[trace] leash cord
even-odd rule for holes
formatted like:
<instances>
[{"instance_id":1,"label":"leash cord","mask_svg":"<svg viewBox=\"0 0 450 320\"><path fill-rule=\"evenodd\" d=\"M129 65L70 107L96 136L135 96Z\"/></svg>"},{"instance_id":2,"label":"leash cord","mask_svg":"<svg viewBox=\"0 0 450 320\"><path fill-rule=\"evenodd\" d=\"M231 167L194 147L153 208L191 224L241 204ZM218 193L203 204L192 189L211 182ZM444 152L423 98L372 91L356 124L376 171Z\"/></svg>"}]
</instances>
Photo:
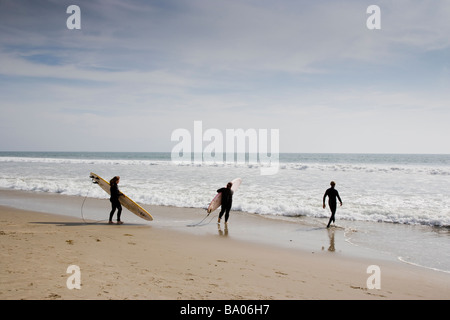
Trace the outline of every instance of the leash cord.
<instances>
[{"instance_id":1,"label":"leash cord","mask_svg":"<svg viewBox=\"0 0 450 320\"><path fill-rule=\"evenodd\" d=\"M84 217L83 211L84 205L92 187L92 183L88 190L86 195L83 200L81 207L81 217L84 223L87 224L93 224L98 223L103 221L107 221L105 219L92 222L87 222Z\"/></svg>"},{"instance_id":2,"label":"leash cord","mask_svg":"<svg viewBox=\"0 0 450 320\"><path fill-rule=\"evenodd\" d=\"M202 222L206 220L206 219L210 214L209 212L200 222L193 224L188 225L186 226L191 227L200 226ZM214 215L209 221L208 223L204 224L205 225L209 224L214 218Z\"/></svg>"}]
</instances>

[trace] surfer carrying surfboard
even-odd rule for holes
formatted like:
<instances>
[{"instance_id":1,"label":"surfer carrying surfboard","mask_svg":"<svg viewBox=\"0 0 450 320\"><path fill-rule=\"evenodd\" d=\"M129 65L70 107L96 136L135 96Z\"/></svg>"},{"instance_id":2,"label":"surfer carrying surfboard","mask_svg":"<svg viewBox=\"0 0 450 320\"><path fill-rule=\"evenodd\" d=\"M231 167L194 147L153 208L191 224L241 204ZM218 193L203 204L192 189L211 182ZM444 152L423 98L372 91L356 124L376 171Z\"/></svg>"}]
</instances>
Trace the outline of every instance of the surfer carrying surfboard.
<instances>
[{"instance_id":1,"label":"surfer carrying surfboard","mask_svg":"<svg viewBox=\"0 0 450 320\"><path fill-rule=\"evenodd\" d=\"M328 223L327 228L329 228L331 223L331 222L335 223L335 215L337 207L337 203L336 198L340 201L340 206L342 206L342 202L338 192L335 188L335 182L331 180L330 184L332 186L328 189L327 189L323 197L323 207L325 210L326 206L325 202L327 195L329 199L328 202L331 212L331 216Z\"/></svg>"},{"instance_id":2,"label":"surfer carrying surfboard","mask_svg":"<svg viewBox=\"0 0 450 320\"><path fill-rule=\"evenodd\" d=\"M112 209L110 213L109 220L109 224L113 224L113 223L112 219L116 209L117 209L117 224L123 224L123 223L120 219L121 217L122 207L119 200L119 196L123 194L119 191L118 184L121 178L118 176L114 176L110 181L110 198Z\"/></svg>"},{"instance_id":3,"label":"surfer carrying surfboard","mask_svg":"<svg viewBox=\"0 0 450 320\"><path fill-rule=\"evenodd\" d=\"M222 194L221 203L221 210L219 215L218 222L220 224L221 219L225 212L225 223L227 223L229 217L229 213L231 209L232 205L233 190L231 188L233 184L231 183L233 182L229 182L226 187L227 188L221 188L217 190L217 192Z\"/></svg>"}]
</instances>

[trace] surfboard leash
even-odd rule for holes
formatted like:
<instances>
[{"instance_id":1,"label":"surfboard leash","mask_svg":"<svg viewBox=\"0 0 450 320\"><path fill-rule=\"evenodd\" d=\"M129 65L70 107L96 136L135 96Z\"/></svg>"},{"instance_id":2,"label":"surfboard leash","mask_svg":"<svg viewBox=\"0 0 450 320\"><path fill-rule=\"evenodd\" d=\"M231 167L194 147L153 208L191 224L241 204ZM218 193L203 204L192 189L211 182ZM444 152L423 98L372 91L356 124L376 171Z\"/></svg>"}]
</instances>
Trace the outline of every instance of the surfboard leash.
<instances>
[{"instance_id":1,"label":"surfboard leash","mask_svg":"<svg viewBox=\"0 0 450 320\"><path fill-rule=\"evenodd\" d=\"M207 214L200 222L193 224L188 225L186 226L191 227L200 226L202 222L206 220L206 219L211 213L211 212ZM213 216L209 222L204 225L207 225L208 224L213 220L214 216Z\"/></svg>"},{"instance_id":2,"label":"surfboard leash","mask_svg":"<svg viewBox=\"0 0 450 320\"><path fill-rule=\"evenodd\" d=\"M83 200L81 207L81 217L84 223L87 224L91 224L98 223L103 221L107 221L105 219L92 222L87 222L84 217L83 211L84 205L89 194L93 184L98 184L98 183L94 177L92 176L89 177L92 179L92 183L89 188L86 194L86 195Z\"/></svg>"},{"instance_id":3,"label":"surfboard leash","mask_svg":"<svg viewBox=\"0 0 450 320\"><path fill-rule=\"evenodd\" d=\"M84 218L83 212L83 208L86 200L89 194L90 190L92 187L92 186L91 184L86 195L83 200L81 207L81 217L84 223L87 223Z\"/></svg>"}]
</instances>

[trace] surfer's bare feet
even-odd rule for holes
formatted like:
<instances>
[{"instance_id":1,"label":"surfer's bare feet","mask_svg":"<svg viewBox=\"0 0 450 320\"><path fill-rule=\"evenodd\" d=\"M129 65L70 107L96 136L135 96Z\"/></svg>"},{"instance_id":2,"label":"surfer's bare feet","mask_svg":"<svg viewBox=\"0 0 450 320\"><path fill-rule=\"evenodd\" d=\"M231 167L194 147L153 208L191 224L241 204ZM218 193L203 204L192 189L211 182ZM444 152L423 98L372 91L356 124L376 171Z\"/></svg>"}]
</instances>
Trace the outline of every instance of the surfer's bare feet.
<instances>
[{"instance_id":1,"label":"surfer's bare feet","mask_svg":"<svg viewBox=\"0 0 450 320\"><path fill-rule=\"evenodd\" d=\"M220 224L221 220L220 218L219 218L217 223Z\"/></svg>"},{"instance_id":2,"label":"surfer's bare feet","mask_svg":"<svg viewBox=\"0 0 450 320\"><path fill-rule=\"evenodd\" d=\"M109 221L108 224L114 224L114 222L113 221Z\"/></svg>"},{"instance_id":3,"label":"surfer's bare feet","mask_svg":"<svg viewBox=\"0 0 450 320\"><path fill-rule=\"evenodd\" d=\"M119 225L123 224L123 222L121 221L117 221L118 226Z\"/></svg>"}]
</instances>

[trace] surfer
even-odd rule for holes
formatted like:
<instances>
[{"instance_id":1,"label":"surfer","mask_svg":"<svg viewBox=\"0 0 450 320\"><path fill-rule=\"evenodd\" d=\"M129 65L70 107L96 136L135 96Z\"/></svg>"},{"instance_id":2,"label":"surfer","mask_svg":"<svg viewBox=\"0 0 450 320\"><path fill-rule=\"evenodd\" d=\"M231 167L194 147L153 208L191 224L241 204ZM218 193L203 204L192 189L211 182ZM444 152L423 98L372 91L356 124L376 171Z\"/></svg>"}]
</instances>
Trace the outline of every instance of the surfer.
<instances>
[{"instance_id":1,"label":"surfer","mask_svg":"<svg viewBox=\"0 0 450 320\"><path fill-rule=\"evenodd\" d=\"M342 206L342 202L338 192L335 188L335 182L331 180L330 184L332 186L328 189L327 189L323 197L323 208L325 209L326 207L325 200L328 195L328 202L331 212L331 216L328 223L327 228L329 228L331 223L331 222L335 223L335 216L337 205L336 197L339 201L341 206Z\"/></svg>"},{"instance_id":2,"label":"surfer","mask_svg":"<svg viewBox=\"0 0 450 320\"><path fill-rule=\"evenodd\" d=\"M114 176L110 181L110 195L111 195L110 199L112 207L109 218L109 224L113 224L113 223L112 219L115 211L117 208L117 224L123 224L123 223L120 219L121 217L122 207L119 200L119 196L123 194L119 191L118 184L121 178L118 176Z\"/></svg>"},{"instance_id":3,"label":"surfer","mask_svg":"<svg viewBox=\"0 0 450 320\"><path fill-rule=\"evenodd\" d=\"M231 188L233 184L229 181L226 188L221 188L217 190L218 193L222 193L221 206L221 210L219 215L218 222L220 224L221 219L225 212L225 223L227 223L229 217L229 213L231 209L232 205L232 201L233 191Z\"/></svg>"}]
</instances>

